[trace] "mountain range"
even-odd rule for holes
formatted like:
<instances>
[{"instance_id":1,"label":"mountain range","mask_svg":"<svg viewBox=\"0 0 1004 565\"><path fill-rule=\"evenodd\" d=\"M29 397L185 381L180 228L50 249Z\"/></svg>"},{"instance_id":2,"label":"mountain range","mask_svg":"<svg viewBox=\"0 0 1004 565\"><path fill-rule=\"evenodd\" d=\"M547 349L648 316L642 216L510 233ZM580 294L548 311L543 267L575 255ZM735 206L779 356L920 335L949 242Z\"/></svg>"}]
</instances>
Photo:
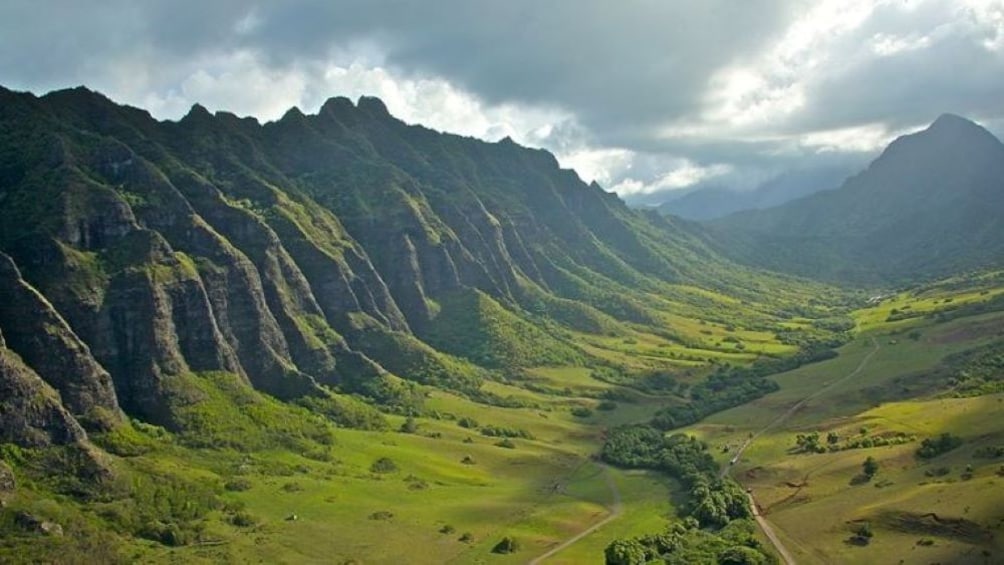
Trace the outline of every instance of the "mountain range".
<instances>
[{"instance_id":1,"label":"mountain range","mask_svg":"<svg viewBox=\"0 0 1004 565\"><path fill-rule=\"evenodd\" d=\"M181 121L158 121L142 110L117 104L92 91L78 87L41 96L0 89L0 331L4 336L0 440L26 445L77 442L88 431L109 431L126 417L176 430L185 428L179 415L194 395L188 375L218 372L280 400L332 397L332 391L360 396L386 409L406 410L415 382L475 394L484 376L526 366L580 362L588 355L562 335L570 331L615 335L630 325L647 325L666 335L661 308L709 309L720 306L707 292L728 292L725 303L748 299L752 325L772 319L774 307L758 307L760 283L784 280L738 267L712 250L694 224L631 210L596 184L587 185L545 151L522 148L507 138L495 144L441 133L395 120L377 98L330 98L315 116L291 108L279 121L264 123L196 105ZM700 286L704 295L680 289Z\"/></svg>"},{"instance_id":2,"label":"mountain range","mask_svg":"<svg viewBox=\"0 0 1004 565\"><path fill-rule=\"evenodd\" d=\"M849 166L836 165L825 167L802 170L791 170L774 177L748 190L739 190L724 186L704 186L696 190L689 190L677 195L672 192L667 193L668 197L658 207L659 212L692 220L700 221L717 219L741 211L774 207L819 191L833 188L837 186L855 170Z\"/></svg>"},{"instance_id":3,"label":"mountain range","mask_svg":"<svg viewBox=\"0 0 1004 565\"><path fill-rule=\"evenodd\" d=\"M923 131L897 138L863 171L847 179L838 189L822 191L770 209L745 211L706 223L719 249L736 260L765 268L833 282L879 285L943 276L999 264L1004 256L1004 144L978 124L958 116L945 113Z\"/></svg>"}]
</instances>

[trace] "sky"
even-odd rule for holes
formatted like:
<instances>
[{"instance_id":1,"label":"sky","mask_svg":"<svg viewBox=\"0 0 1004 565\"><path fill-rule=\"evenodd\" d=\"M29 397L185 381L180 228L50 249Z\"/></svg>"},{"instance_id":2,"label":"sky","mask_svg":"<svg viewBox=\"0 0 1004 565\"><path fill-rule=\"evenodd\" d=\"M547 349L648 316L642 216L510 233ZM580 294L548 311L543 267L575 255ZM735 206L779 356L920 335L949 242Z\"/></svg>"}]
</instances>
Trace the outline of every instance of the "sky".
<instances>
[{"instance_id":1,"label":"sky","mask_svg":"<svg viewBox=\"0 0 1004 565\"><path fill-rule=\"evenodd\" d=\"M158 0L101 2L6 0L0 4L0 86L39 93L82 84L120 102L144 108L160 119L179 119L194 104L274 121L293 105L312 114L331 96L379 96L399 119L441 130L493 141L509 136L521 144L552 150L561 164L633 202L657 203L670 191L713 185L746 190L787 171L863 165L896 136L922 129L942 113L951 112L973 119L1001 137L1004 132L1004 0L434 0L299 0L276 2Z\"/></svg>"}]
</instances>

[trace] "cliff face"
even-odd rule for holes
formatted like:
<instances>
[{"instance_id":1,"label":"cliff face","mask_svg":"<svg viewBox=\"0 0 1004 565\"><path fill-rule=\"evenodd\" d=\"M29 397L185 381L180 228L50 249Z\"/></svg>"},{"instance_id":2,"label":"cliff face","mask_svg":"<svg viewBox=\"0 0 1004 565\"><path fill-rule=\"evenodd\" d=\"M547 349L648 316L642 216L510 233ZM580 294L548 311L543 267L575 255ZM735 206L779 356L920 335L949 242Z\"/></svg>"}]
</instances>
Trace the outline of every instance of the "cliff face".
<instances>
[{"instance_id":1,"label":"cliff face","mask_svg":"<svg viewBox=\"0 0 1004 565\"><path fill-rule=\"evenodd\" d=\"M86 437L85 432L60 402L59 394L13 352L0 342L0 442L12 443L26 447L39 447L70 444L83 441Z\"/></svg>"},{"instance_id":2,"label":"cliff face","mask_svg":"<svg viewBox=\"0 0 1004 565\"><path fill-rule=\"evenodd\" d=\"M37 97L0 89L0 327L6 336L4 378L20 420L11 427L22 441L73 441L84 430L107 430L125 415L174 427L173 406L183 400L173 382L191 373L219 371L235 374L244 384L285 400L320 393L325 387L366 394L392 376L445 386L466 386L483 370L440 351L497 369L522 362L575 361L581 352L527 324L531 314L587 331L602 331L617 319L650 322L634 295L672 281L720 287L722 274L707 270L718 261L685 226L632 213L615 197L561 169L552 155L504 141L494 144L435 132L395 120L377 99L330 99L315 116L292 110L279 121L264 124L196 106L179 122L162 122L82 88Z\"/></svg>"}]
</instances>

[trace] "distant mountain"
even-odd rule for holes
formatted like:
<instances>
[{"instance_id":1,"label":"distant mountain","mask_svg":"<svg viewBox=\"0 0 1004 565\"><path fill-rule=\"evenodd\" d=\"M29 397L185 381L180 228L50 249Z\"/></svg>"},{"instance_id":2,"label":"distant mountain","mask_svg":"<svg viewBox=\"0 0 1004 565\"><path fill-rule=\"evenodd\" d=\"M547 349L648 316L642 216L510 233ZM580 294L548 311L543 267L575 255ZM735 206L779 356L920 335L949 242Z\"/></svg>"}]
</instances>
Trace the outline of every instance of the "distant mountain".
<instances>
[{"instance_id":1,"label":"distant mountain","mask_svg":"<svg viewBox=\"0 0 1004 565\"><path fill-rule=\"evenodd\" d=\"M710 220L726 216L739 211L768 208L823 190L836 187L848 176L852 173L853 169L845 166L834 166L815 169L797 170L786 172L763 183L750 190L738 190L730 187L712 186L691 191L666 201L658 207L660 213L673 215L693 220Z\"/></svg>"},{"instance_id":2,"label":"distant mountain","mask_svg":"<svg viewBox=\"0 0 1004 565\"><path fill-rule=\"evenodd\" d=\"M961 117L946 113L925 130L895 139L866 170L847 180L840 188L814 194L772 209L744 212L710 222L709 228L720 247L739 261L776 270L827 280L866 283L902 282L920 277L931 277L1004 262L1004 145L986 129Z\"/></svg>"}]
</instances>

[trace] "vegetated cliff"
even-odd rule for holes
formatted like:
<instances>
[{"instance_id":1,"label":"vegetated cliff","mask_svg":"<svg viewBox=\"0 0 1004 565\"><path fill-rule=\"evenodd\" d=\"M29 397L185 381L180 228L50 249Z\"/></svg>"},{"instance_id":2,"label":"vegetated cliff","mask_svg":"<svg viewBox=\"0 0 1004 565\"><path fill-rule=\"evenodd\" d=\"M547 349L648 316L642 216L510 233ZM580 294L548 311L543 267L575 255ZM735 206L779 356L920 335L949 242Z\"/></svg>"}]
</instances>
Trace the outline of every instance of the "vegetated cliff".
<instances>
[{"instance_id":1,"label":"vegetated cliff","mask_svg":"<svg viewBox=\"0 0 1004 565\"><path fill-rule=\"evenodd\" d=\"M582 362L584 355L555 328L604 333L623 323L660 324L645 303L647 294L664 291L668 283L692 284L754 298L753 275L728 264L703 245L690 225L635 212L596 185L586 185L545 151L522 148L508 139L489 143L412 126L393 118L379 100L332 98L313 116L292 108L281 120L264 124L196 106L179 122L157 121L143 110L119 105L94 92L79 87L42 96L0 90L0 326L6 337L4 382L21 417L10 439L26 445L47 434L52 441L74 441L87 430L107 430L125 415L170 428L181 426L175 407L191 403L186 377L194 373L223 372L236 375L241 383L283 400L326 395L328 390L358 393L392 406L405 380L470 391L487 371L531 364Z\"/></svg>"}]
</instances>

